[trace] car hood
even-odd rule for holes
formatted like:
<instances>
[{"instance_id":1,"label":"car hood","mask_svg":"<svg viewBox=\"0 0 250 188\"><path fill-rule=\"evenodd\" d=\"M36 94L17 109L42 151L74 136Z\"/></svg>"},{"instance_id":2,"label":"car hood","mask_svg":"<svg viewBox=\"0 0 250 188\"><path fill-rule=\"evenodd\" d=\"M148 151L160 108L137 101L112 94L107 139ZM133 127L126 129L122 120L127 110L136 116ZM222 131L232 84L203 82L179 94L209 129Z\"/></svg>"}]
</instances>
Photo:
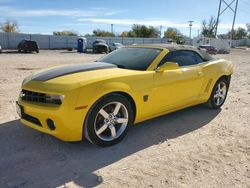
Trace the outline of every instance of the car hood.
<instances>
[{"instance_id":1,"label":"car hood","mask_svg":"<svg viewBox=\"0 0 250 188\"><path fill-rule=\"evenodd\" d=\"M64 76L76 73L78 73L96 70L108 69L117 68L117 66L112 64L97 62L93 62L91 63L75 64L71 65L61 66L46 70L45 70L34 75L33 75L31 79L37 81L47 81L55 78Z\"/></svg>"},{"instance_id":2,"label":"car hood","mask_svg":"<svg viewBox=\"0 0 250 188\"><path fill-rule=\"evenodd\" d=\"M55 89L55 92L61 86L62 86L60 90L65 90L70 90L81 86L100 81L126 76L134 75L138 74L142 74L146 71L139 71L123 69L119 68L115 65L106 63L98 62L91 62L89 63L84 63L69 65L60 66L48 69L43 70L35 73L24 80L23 85L23 89L32 89L39 90L43 88L47 88L47 87Z\"/></svg>"}]
</instances>

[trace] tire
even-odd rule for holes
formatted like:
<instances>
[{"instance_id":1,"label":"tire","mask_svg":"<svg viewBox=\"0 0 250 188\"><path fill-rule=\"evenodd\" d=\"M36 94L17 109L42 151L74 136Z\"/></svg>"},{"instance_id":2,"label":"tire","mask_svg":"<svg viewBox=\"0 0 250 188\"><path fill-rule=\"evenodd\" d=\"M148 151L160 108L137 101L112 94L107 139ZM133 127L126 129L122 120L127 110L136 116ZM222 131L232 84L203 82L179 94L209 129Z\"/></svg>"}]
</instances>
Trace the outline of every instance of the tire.
<instances>
[{"instance_id":1,"label":"tire","mask_svg":"<svg viewBox=\"0 0 250 188\"><path fill-rule=\"evenodd\" d=\"M210 97L207 103L208 106L212 109L217 109L221 108L221 107L224 103L226 99L229 87L229 81L225 78L220 78L216 83L213 89ZM220 87L220 91L219 89Z\"/></svg>"},{"instance_id":2,"label":"tire","mask_svg":"<svg viewBox=\"0 0 250 188\"><path fill-rule=\"evenodd\" d=\"M84 135L87 140L94 144L99 146L104 147L110 146L115 144L122 140L133 123L134 118L132 106L131 105L127 98L121 95L117 94L111 94L102 98L95 103L88 113L84 126Z\"/></svg>"}]
</instances>

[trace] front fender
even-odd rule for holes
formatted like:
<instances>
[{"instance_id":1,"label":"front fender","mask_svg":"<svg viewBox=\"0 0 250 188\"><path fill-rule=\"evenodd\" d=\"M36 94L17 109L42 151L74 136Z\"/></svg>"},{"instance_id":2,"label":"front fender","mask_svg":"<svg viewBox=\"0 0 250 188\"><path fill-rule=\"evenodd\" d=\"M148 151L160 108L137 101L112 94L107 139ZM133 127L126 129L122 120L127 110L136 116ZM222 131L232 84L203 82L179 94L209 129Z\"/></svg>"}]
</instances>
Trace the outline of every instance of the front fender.
<instances>
[{"instance_id":1,"label":"front fender","mask_svg":"<svg viewBox=\"0 0 250 188\"><path fill-rule=\"evenodd\" d=\"M126 93L132 97L133 99L133 94L131 91L131 90L130 86L124 83L118 82L111 82L107 83L99 83L86 86L85 85L82 89L81 87L79 95L77 102L77 106L85 106L88 111L94 103L102 97L110 93L118 92L122 92Z\"/></svg>"},{"instance_id":2,"label":"front fender","mask_svg":"<svg viewBox=\"0 0 250 188\"><path fill-rule=\"evenodd\" d=\"M233 74L234 70L234 67L232 63L230 62L228 62L228 66L226 67L224 71L225 71L225 75L229 76Z\"/></svg>"}]
</instances>

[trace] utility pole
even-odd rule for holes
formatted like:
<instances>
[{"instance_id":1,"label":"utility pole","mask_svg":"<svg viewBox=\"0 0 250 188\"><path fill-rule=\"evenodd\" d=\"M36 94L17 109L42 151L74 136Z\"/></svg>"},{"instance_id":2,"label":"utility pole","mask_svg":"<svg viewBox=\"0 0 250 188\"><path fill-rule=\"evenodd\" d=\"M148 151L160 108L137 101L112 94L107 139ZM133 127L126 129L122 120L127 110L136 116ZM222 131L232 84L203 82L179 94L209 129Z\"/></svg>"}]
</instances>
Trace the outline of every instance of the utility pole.
<instances>
[{"instance_id":1,"label":"utility pole","mask_svg":"<svg viewBox=\"0 0 250 188\"><path fill-rule=\"evenodd\" d=\"M238 6L238 0L236 0L236 3L235 8L233 21L231 33L231 41L233 38L234 28L236 17Z\"/></svg>"},{"instance_id":2,"label":"utility pole","mask_svg":"<svg viewBox=\"0 0 250 188\"><path fill-rule=\"evenodd\" d=\"M231 39L233 39L233 35L234 27L237 13L238 5L238 1L240 0L231 0L231 2L230 3L225 0L220 0L219 5L218 14L216 23L215 32L215 38L217 35L218 28L220 17L225 11L229 9L230 10L233 12L234 16L233 15L233 20L231 34ZM227 7L222 10L221 8L223 3L224 4L227 5L225 6ZM234 4L234 8L233 6Z\"/></svg>"},{"instance_id":3,"label":"utility pole","mask_svg":"<svg viewBox=\"0 0 250 188\"><path fill-rule=\"evenodd\" d=\"M192 34L192 30L193 22L195 21L188 21L190 30L189 33L189 37L191 40Z\"/></svg>"},{"instance_id":4,"label":"utility pole","mask_svg":"<svg viewBox=\"0 0 250 188\"><path fill-rule=\"evenodd\" d=\"M114 34L113 28L114 24L111 24L111 33Z\"/></svg>"},{"instance_id":5,"label":"utility pole","mask_svg":"<svg viewBox=\"0 0 250 188\"><path fill-rule=\"evenodd\" d=\"M220 0L218 12L216 24L215 31L215 39L217 35L217 33L218 27L220 14L221 10L221 8L222 0Z\"/></svg>"},{"instance_id":6,"label":"utility pole","mask_svg":"<svg viewBox=\"0 0 250 188\"><path fill-rule=\"evenodd\" d=\"M160 39L162 35L162 25L160 25Z\"/></svg>"}]
</instances>

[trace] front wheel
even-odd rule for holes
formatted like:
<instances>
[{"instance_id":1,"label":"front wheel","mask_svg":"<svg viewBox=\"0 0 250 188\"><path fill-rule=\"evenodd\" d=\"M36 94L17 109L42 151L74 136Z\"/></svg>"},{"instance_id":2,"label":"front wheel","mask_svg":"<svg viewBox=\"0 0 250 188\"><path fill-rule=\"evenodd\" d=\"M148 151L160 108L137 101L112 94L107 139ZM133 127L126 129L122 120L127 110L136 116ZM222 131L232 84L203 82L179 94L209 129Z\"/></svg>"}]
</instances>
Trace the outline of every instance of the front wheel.
<instances>
[{"instance_id":1,"label":"front wheel","mask_svg":"<svg viewBox=\"0 0 250 188\"><path fill-rule=\"evenodd\" d=\"M133 110L131 105L127 98L121 95L117 94L113 94L104 97L95 104L90 110L87 117L84 128L84 132L85 138L87 138L90 142L99 146L109 146L113 145L117 143L124 138L129 128L133 123Z\"/></svg>"},{"instance_id":2,"label":"front wheel","mask_svg":"<svg viewBox=\"0 0 250 188\"><path fill-rule=\"evenodd\" d=\"M214 87L210 97L207 103L210 108L215 109L219 109L224 103L226 99L228 91L229 85L228 80L224 78L220 78L216 83Z\"/></svg>"}]
</instances>

